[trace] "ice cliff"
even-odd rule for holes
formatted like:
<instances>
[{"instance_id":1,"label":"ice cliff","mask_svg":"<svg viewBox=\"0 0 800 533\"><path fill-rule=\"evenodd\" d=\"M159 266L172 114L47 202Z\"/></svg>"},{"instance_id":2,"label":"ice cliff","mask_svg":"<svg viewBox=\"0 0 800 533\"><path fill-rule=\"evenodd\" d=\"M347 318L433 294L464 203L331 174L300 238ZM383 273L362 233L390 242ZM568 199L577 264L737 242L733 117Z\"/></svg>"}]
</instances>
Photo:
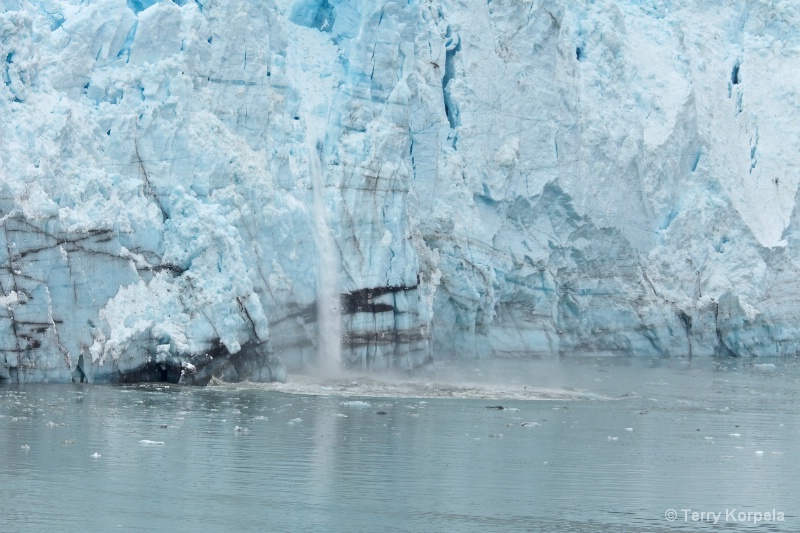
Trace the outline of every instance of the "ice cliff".
<instances>
[{"instance_id":1,"label":"ice cliff","mask_svg":"<svg viewBox=\"0 0 800 533\"><path fill-rule=\"evenodd\" d=\"M275 380L313 360L329 341L319 324L332 321L347 366L409 368L434 359L612 354L679 357L790 355L800 352L800 208L797 201L800 145L800 5L794 0L0 0L0 305L0 381L140 381Z\"/></svg>"}]
</instances>

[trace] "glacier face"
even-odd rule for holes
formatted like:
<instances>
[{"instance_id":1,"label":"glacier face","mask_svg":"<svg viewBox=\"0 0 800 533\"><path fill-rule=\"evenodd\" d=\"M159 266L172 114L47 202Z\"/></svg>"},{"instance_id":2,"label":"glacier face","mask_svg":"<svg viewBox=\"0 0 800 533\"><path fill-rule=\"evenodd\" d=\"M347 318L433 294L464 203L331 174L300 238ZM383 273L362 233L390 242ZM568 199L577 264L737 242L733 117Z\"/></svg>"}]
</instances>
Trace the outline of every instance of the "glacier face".
<instances>
[{"instance_id":1,"label":"glacier face","mask_svg":"<svg viewBox=\"0 0 800 533\"><path fill-rule=\"evenodd\" d=\"M360 367L413 367L434 359L611 354L662 356L790 355L800 352L800 213L797 206L800 103L795 73L800 67L800 10L794 1L581 0L0 0L0 58L4 58L0 117L0 381L135 381L282 380L288 370L309 364L330 340L318 325L334 319L345 364Z\"/></svg>"}]
</instances>

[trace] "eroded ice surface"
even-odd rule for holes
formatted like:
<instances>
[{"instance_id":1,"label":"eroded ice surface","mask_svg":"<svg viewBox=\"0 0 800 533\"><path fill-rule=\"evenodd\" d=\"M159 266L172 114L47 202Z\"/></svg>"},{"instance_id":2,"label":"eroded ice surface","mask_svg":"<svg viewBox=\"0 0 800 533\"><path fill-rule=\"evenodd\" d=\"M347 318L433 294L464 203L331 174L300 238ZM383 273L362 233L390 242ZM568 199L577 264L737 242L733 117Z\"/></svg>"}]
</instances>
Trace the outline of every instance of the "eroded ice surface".
<instances>
[{"instance_id":1,"label":"eroded ice surface","mask_svg":"<svg viewBox=\"0 0 800 533\"><path fill-rule=\"evenodd\" d=\"M799 350L797 156L800 146L798 12L793 2L484 0L202 0L1 0L0 5L0 248L0 380L37 381L235 380L274 381L309 362L319 347L318 317L341 317L343 360L349 367L414 367L434 359L606 354L706 356L794 354ZM320 270L320 221L327 225L338 271L329 281L341 298L318 305ZM310 170L317 159L323 163L319 180Z\"/></svg>"}]
</instances>

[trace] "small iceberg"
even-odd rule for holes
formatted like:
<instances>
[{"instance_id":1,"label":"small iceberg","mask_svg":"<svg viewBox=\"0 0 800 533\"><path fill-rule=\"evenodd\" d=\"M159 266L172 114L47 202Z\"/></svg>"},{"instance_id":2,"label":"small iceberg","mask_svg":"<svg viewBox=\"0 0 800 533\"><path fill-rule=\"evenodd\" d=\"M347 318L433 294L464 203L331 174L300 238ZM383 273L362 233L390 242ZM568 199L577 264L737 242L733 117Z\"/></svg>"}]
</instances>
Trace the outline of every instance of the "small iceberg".
<instances>
[{"instance_id":1,"label":"small iceberg","mask_svg":"<svg viewBox=\"0 0 800 533\"><path fill-rule=\"evenodd\" d=\"M356 400L354 401L346 401L340 402L340 405L345 406L352 407L367 408L372 407L370 403L368 402Z\"/></svg>"},{"instance_id":2,"label":"small iceberg","mask_svg":"<svg viewBox=\"0 0 800 533\"><path fill-rule=\"evenodd\" d=\"M775 364L769 363L762 363L760 364L754 364L753 366L754 368L763 372L774 372L777 368Z\"/></svg>"},{"instance_id":3,"label":"small iceberg","mask_svg":"<svg viewBox=\"0 0 800 533\"><path fill-rule=\"evenodd\" d=\"M139 439L139 443L145 446L161 446L165 444L165 442L161 441L156 441L144 439L140 440Z\"/></svg>"}]
</instances>

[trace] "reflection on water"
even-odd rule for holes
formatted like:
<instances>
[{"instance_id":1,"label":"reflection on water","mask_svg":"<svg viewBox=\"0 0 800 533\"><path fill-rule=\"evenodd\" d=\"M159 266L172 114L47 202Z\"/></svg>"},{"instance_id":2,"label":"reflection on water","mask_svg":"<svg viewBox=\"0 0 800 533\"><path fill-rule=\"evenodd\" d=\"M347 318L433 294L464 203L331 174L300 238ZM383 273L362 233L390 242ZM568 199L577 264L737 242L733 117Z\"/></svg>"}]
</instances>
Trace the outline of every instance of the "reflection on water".
<instances>
[{"instance_id":1,"label":"reflection on water","mask_svg":"<svg viewBox=\"0 0 800 533\"><path fill-rule=\"evenodd\" d=\"M351 377L325 382L296 378L288 385L227 385L202 389L162 385L128 386L0 386L0 531L170 530L303 531L595 531L800 530L798 487L798 365L781 359L762 367L745 364L692 366L667 361L656 364L626 360L606 360L491 364L434 367L415 377ZM784 521L753 526L752 521L725 521L726 509L747 512L781 511ZM722 514L718 525L694 521L686 509ZM668 508L679 512L676 521L665 520Z\"/></svg>"}]
</instances>

